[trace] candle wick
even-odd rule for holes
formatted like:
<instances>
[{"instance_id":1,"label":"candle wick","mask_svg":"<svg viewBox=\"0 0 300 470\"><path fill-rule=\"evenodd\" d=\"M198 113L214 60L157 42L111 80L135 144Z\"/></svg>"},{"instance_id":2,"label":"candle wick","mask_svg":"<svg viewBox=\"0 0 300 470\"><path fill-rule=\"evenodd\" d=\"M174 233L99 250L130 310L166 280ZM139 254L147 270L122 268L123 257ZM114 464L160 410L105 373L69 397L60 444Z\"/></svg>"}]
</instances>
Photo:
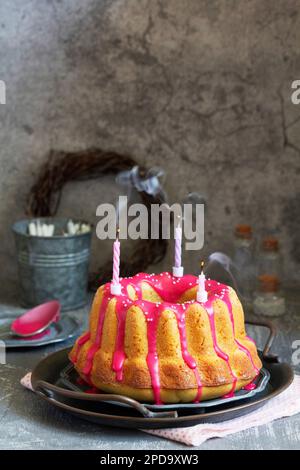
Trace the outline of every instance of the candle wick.
<instances>
[{"instance_id":1,"label":"candle wick","mask_svg":"<svg viewBox=\"0 0 300 470\"><path fill-rule=\"evenodd\" d=\"M203 274L204 265L204 261L202 260L200 264L201 268L201 274Z\"/></svg>"},{"instance_id":2,"label":"candle wick","mask_svg":"<svg viewBox=\"0 0 300 470\"><path fill-rule=\"evenodd\" d=\"M119 239L120 228L118 226L116 233L116 237L118 241Z\"/></svg>"}]
</instances>

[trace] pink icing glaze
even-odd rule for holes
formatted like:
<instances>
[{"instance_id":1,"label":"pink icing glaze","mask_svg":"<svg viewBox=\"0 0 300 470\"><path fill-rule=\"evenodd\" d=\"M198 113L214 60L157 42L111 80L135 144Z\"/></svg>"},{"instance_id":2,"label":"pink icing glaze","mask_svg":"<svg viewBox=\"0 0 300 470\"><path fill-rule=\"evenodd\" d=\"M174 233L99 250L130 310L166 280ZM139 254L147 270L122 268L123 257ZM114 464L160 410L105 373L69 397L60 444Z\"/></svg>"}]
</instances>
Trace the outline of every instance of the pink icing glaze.
<instances>
[{"instance_id":1,"label":"pink icing glaze","mask_svg":"<svg viewBox=\"0 0 300 470\"><path fill-rule=\"evenodd\" d=\"M121 296L117 300L116 309L118 320L118 327L116 341L116 349L113 356L112 368L116 373L116 379L121 382L123 379L123 366L126 356L124 349L125 329L125 325L128 308L133 304L128 299L124 300Z\"/></svg>"},{"instance_id":2,"label":"pink icing glaze","mask_svg":"<svg viewBox=\"0 0 300 470\"><path fill-rule=\"evenodd\" d=\"M159 320L161 312L161 307L158 307L158 311L152 306L156 304L152 304L146 312L147 330L148 346L147 363L151 377L153 392L156 404L161 404L162 402L160 396L160 383L159 366L157 350L156 345L156 334Z\"/></svg>"},{"instance_id":3,"label":"pink icing glaze","mask_svg":"<svg viewBox=\"0 0 300 470\"><path fill-rule=\"evenodd\" d=\"M214 348L217 355L226 362L229 369L230 374L232 378L232 387L229 393L224 396L225 398L233 396L236 387L237 379L237 378L233 372L229 361L229 357L226 353L222 351L218 345L217 340L215 327L215 323L213 306L213 302L214 298L209 298L207 302L205 304L205 308L208 314L211 330Z\"/></svg>"},{"instance_id":4,"label":"pink icing glaze","mask_svg":"<svg viewBox=\"0 0 300 470\"><path fill-rule=\"evenodd\" d=\"M196 362L188 351L185 326L185 312L187 307L197 302L193 300L183 304L177 303L181 296L188 290L196 286L198 282L197 276L186 275L181 278L174 277L169 273L162 273L157 275L140 273L133 277L121 279L122 293L117 297L116 310L118 321L118 325L115 350L113 355L112 368L116 375L116 380L123 382L123 368L126 357L124 346L126 317L128 309L133 305L140 307L144 313L147 324L148 353L146 360L150 374L155 402L162 403L160 395L160 385L159 362L156 345L157 328L162 311L168 309L174 312L177 320L183 359L189 368L193 370L198 387L198 392L194 402L200 401L202 393L202 383ZM210 279L206 284L206 288L209 293L208 301L203 305L208 314L215 353L226 362L232 377L232 388L227 396L232 396L236 387L237 379L231 368L228 355L218 347L216 335L213 306L213 301L218 298L224 301L227 305L234 333L234 321L228 287ZM90 377L94 356L101 345L103 324L108 303L112 298L110 291L110 284L105 284L102 302L100 307L98 323L95 341L88 351L86 362L83 372L86 376L87 383L91 383ZM141 286L142 282L149 283L163 301L156 303L150 302L142 299ZM76 354L72 362L76 363L80 349L90 338L90 334L86 333L78 340ZM238 347L246 353L257 372L258 370L253 363L250 351L235 339ZM137 300L130 300L127 291L128 285L132 285L137 295Z\"/></svg>"},{"instance_id":5,"label":"pink icing glaze","mask_svg":"<svg viewBox=\"0 0 300 470\"><path fill-rule=\"evenodd\" d=\"M252 382L248 384L243 387L244 390L251 391L256 389L257 387L257 385L253 382Z\"/></svg>"},{"instance_id":6,"label":"pink icing glaze","mask_svg":"<svg viewBox=\"0 0 300 470\"><path fill-rule=\"evenodd\" d=\"M253 359L249 350L235 338L235 326L232 307L229 294L229 289L227 288L222 297L222 301L226 303L230 318L232 326L233 333L235 340L236 345L237 344L238 348L246 354L250 361L257 375L259 373L259 369L255 366ZM246 337L247 339L252 341L253 342L249 337Z\"/></svg>"},{"instance_id":7,"label":"pink icing glaze","mask_svg":"<svg viewBox=\"0 0 300 470\"><path fill-rule=\"evenodd\" d=\"M74 364L75 363L77 362L79 353L82 347L90 338L90 332L87 332L81 336L77 341L76 351L75 352L75 356L73 360Z\"/></svg>"},{"instance_id":8,"label":"pink icing glaze","mask_svg":"<svg viewBox=\"0 0 300 470\"><path fill-rule=\"evenodd\" d=\"M98 318L98 322L95 341L88 351L87 356L86 363L83 369L84 374L89 377L91 373L93 363L93 359L95 354L99 348L101 344L102 332L105 315L107 306L109 302L112 298L110 295L110 291L107 284L104 289L103 295L102 299Z\"/></svg>"},{"instance_id":9,"label":"pink icing glaze","mask_svg":"<svg viewBox=\"0 0 300 470\"><path fill-rule=\"evenodd\" d=\"M172 311L176 314L180 338L182 355L185 362L188 366L190 368L194 371L194 374L196 379L198 390L197 395L194 402L199 402L201 398L202 392L202 384L196 362L193 357L189 354L187 344L185 324L185 316L186 304L177 304L172 306Z\"/></svg>"}]
</instances>

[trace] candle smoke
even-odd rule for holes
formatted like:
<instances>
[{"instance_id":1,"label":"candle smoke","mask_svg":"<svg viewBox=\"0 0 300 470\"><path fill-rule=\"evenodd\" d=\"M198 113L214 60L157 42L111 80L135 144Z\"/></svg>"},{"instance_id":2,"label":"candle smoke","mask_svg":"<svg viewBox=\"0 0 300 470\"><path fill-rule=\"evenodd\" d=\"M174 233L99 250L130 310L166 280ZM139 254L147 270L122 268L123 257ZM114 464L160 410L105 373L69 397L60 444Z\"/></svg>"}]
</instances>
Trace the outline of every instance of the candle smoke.
<instances>
[{"instance_id":1,"label":"candle smoke","mask_svg":"<svg viewBox=\"0 0 300 470\"><path fill-rule=\"evenodd\" d=\"M227 281L225 282L230 283L240 296L240 293L237 281L238 269L229 256L224 253L220 252L214 252L209 255L207 265L206 263L205 271L206 275L211 278L216 279L220 275L219 271L220 266L223 270L223 274L221 271L221 276L224 275L224 270L229 276L229 282ZM219 279L221 283L225 279L220 279Z\"/></svg>"}]
</instances>

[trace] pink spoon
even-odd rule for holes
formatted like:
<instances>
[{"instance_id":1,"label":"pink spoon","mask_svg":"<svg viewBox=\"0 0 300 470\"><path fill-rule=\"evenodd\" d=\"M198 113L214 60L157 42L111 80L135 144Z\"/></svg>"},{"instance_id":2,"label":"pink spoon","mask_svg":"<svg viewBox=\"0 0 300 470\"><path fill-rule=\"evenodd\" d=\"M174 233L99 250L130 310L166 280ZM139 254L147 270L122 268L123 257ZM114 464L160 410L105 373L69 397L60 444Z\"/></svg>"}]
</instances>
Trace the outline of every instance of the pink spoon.
<instances>
[{"instance_id":1,"label":"pink spoon","mask_svg":"<svg viewBox=\"0 0 300 470\"><path fill-rule=\"evenodd\" d=\"M44 331L54 322L58 321L60 317L60 303L55 300L40 305L28 311L13 321L11 325L11 330L13 334L23 337L27 337L42 333Z\"/></svg>"}]
</instances>

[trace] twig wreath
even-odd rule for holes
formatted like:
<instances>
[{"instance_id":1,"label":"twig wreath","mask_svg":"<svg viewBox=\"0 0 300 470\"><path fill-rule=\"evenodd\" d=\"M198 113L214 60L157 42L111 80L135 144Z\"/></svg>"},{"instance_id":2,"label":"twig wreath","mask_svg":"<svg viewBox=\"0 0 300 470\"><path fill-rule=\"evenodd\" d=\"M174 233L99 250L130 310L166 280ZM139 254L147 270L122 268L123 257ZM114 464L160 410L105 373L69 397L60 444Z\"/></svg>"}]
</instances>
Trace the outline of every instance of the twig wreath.
<instances>
[{"instance_id":1,"label":"twig wreath","mask_svg":"<svg viewBox=\"0 0 300 470\"><path fill-rule=\"evenodd\" d=\"M117 174L122 171L130 170L138 164L132 157L109 151L98 149L88 149L78 152L50 151L48 157L28 195L26 210L27 215L34 217L47 217L56 215L60 202L63 188L68 182L99 178L108 174ZM135 248L129 261L121 263L120 272L122 277L129 276L145 270L151 264L155 264L161 261L166 253L168 243L166 239L149 239L136 241ZM95 273L89 273L89 288L94 289L111 278L112 267L110 261L103 266ZM139 192L142 201L148 209L148 214L151 214L151 204L163 204L163 195L159 193L155 195L150 194L145 191ZM146 168L139 167L139 175L142 179L146 174ZM160 220L160 234L162 223Z\"/></svg>"}]
</instances>

